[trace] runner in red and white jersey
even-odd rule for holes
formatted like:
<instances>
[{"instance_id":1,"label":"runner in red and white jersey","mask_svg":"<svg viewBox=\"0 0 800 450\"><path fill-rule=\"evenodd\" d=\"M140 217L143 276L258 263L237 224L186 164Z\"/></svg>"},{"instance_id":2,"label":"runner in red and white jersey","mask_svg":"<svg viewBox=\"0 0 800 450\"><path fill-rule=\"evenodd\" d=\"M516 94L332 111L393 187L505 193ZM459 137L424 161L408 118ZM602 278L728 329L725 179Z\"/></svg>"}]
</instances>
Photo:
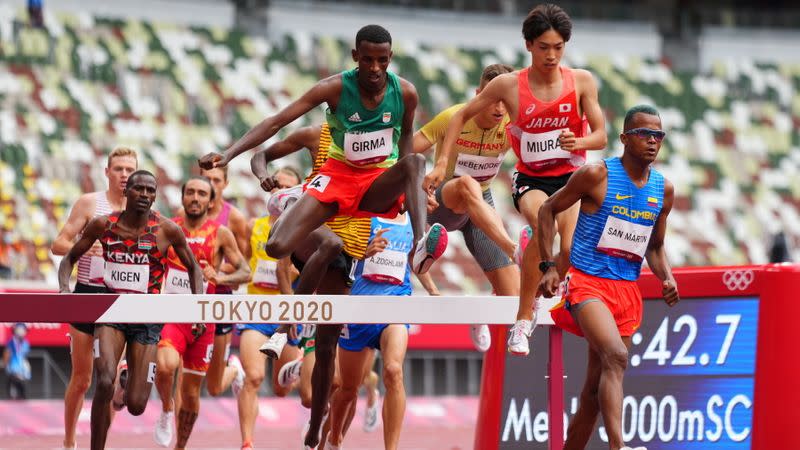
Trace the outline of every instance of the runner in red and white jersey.
<instances>
[{"instance_id":1,"label":"runner in red and white jersey","mask_svg":"<svg viewBox=\"0 0 800 450\"><path fill-rule=\"evenodd\" d=\"M462 109L452 117L435 167L425 178L423 187L431 191L442 181L448 160L465 122L498 101L504 104L513 121L508 128L514 150L519 159L514 181L513 197L515 205L533 229L538 226L538 211L543 202L565 184L571 174L585 162L585 151L603 149L607 142L604 118L597 99L597 84L589 71L561 67L560 61L572 31L571 18L557 5L545 4L534 7L525 19L522 29L526 47L531 54L531 66L523 70L498 76ZM533 329L535 291L541 277L540 264L546 268L555 265L555 261L540 261L537 242L526 246L521 265L522 272L520 302L516 323L511 331L508 345L510 353L526 355L529 350L528 339ZM561 240L561 252L558 267L562 276L568 267L569 251L579 208L574 207L558 215L556 219ZM521 246L536 236L526 227L521 235Z\"/></svg>"},{"instance_id":2,"label":"runner in red and white jersey","mask_svg":"<svg viewBox=\"0 0 800 450\"><path fill-rule=\"evenodd\" d=\"M126 204L124 211L92 219L79 239L62 260L58 272L60 292L69 292L69 277L78 258L88 251L97 239L102 243L105 262L104 283L111 293L160 293L167 251L172 248L184 266L188 268L190 283L194 294L202 293L202 273L179 227L151 210L156 195L157 183L152 173L141 170L132 173L127 181L125 190ZM110 403L114 395L117 364L126 348L127 376L119 379L124 389L123 400L132 416L144 413L155 376L156 345L159 341L162 324L103 324L96 327L94 335L96 389L92 403L91 426L91 449L104 449L110 421Z\"/></svg>"}]
</instances>

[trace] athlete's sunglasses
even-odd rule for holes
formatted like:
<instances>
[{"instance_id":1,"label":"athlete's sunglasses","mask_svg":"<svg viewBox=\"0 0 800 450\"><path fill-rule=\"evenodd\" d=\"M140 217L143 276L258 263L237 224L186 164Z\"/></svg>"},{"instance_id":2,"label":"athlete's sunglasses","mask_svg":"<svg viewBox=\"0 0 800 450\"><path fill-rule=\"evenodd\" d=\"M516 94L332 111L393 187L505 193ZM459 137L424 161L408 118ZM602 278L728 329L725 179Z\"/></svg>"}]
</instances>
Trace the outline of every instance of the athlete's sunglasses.
<instances>
[{"instance_id":1,"label":"athlete's sunglasses","mask_svg":"<svg viewBox=\"0 0 800 450\"><path fill-rule=\"evenodd\" d=\"M635 128L624 132L624 134L629 135L634 135L642 139L648 139L652 136L657 142L662 142L666 135L666 132L659 130L655 130L647 128Z\"/></svg>"}]
</instances>

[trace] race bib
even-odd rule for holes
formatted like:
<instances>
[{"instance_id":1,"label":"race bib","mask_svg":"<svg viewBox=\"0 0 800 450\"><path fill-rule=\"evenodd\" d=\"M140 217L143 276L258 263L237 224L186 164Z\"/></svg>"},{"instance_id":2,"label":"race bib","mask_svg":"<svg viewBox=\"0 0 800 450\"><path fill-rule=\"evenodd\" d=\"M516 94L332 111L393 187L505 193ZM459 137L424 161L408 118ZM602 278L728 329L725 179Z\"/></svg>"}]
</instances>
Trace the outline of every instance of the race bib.
<instances>
[{"instance_id":1,"label":"race bib","mask_svg":"<svg viewBox=\"0 0 800 450\"><path fill-rule=\"evenodd\" d=\"M646 251L653 226L647 226L633 223L610 215L607 220L600 240L597 245L597 250L603 253L635 262L641 262Z\"/></svg>"},{"instance_id":2,"label":"race bib","mask_svg":"<svg viewBox=\"0 0 800 450\"><path fill-rule=\"evenodd\" d=\"M387 159L393 150L393 128L387 128L381 130L364 133L345 133L344 138L344 150L347 161L357 166L379 163Z\"/></svg>"},{"instance_id":3,"label":"race bib","mask_svg":"<svg viewBox=\"0 0 800 450\"><path fill-rule=\"evenodd\" d=\"M403 283L404 278L408 261L408 257L406 253L394 250L387 249L365 260L362 275L365 279L372 281L399 285Z\"/></svg>"},{"instance_id":4,"label":"race bib","mask_svg":"<svg viewBox=\"0 0 800 450\"><path fill-rule=\"evenodd\" d=\"M572 157L572 153L561 149L560 144L558 139L563 130L559 129L542 133L531 133L523 132L520 141L520 155L523 162L531 168L540 168L558 162L558 160L570 160Z\"/></svg>"},{"instance_id":5,"label":"race bib","mask_svg":"<svg viewBox=\"0 0 800 450\"><path fill-rule=\"evenodd\" d=\"M169 267L164 281L162 284L162 293L167 294L192 294L189 278L189 275L187 271Z\"/></svg>"},{"instance_id":6,"label":"race bib","mask_svg":"<svg viewBox=\"0 0 800 450\"><path fill-rule=\"evenodd\" d=\"M149 264L124 264L106 261L106 263L103 280L107 287L115 291L142 293L147 293L149 277Z\"/></svg>"},{"instance_id":7,"label":"race bib","mask_svg":"<svg viewBox=\"0 0 800 450\"><path fill-rule=\"evenodd\" d=\"M252 279L255 286L268 289L278 289L278 282L276 273L277 267L277 261L258 259L255 272Z\"/></svg>"},{"instance_id":8,"label":"race bib","mask_svg":"<svg viewBox=\"0 0 800 450\"><path fill-rule=\"evenodd\" d=\"M102 283L104 278L105 264L104 258L96 256L91 256L90 258L89 281L95 283Z\"/></svg>"},{"instance_id":9,"label":"race bib","mask_svg":"<svg viewBox=\"0 0 800 450\"><path fill-rule=\"evenodd\" d=\"M502 159L504 155L492 156L487 156L464 154L458 154L453 176L470 176L479 182L485 182L494 178L500 170Z\"/></svg>"}]
</instances>

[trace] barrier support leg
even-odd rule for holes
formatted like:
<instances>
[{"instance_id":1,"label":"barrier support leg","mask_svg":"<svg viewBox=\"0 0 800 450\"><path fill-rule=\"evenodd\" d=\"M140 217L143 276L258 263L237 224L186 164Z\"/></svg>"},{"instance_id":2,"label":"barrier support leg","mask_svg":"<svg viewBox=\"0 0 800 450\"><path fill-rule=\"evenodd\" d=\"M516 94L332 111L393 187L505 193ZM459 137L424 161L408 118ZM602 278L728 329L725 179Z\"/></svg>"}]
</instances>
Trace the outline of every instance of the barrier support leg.
<instances>
[{"instance_id":1,"label":"barrier support leg","mask_svg":"<svg viewBox=\"0 0 800 450\"><path fill-rule=\"evenodd\" d=\"M548 373L548 398L549 450L562 450L564 443L564 423L563 419L564 403L564 383L563 374L564 374L562 349L563 337L561 328L553 326L549 327L549 350Z\"/></svg>"}]
</instances>

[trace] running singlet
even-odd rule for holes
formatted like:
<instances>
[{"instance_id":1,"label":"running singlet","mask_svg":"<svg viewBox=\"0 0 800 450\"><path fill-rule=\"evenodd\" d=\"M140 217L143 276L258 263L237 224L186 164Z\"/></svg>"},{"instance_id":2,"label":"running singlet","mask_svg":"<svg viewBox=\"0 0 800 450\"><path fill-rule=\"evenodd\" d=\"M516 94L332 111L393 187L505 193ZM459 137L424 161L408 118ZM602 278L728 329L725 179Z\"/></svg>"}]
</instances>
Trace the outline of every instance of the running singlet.
<instances>
[{"instance_id":1,"label":"running singlet","mask_svg":"<svg viewBox=\"0 0 800 450\"><path fill-rule=\"evenodd\" d=\"M400 137L404 106L399 78L394 73L386 71L387 80L384 96L380 105L373 110L366 109L362 104L357 81L357 68L342 73L342 90L336 111L332 112L329 108L326 112L326 118L332 138L329 154L331 158L341 161L351 166L361 168L390 167L397 161L399 153L398 142Z\"/></svg>"},{"instance_id":2,"label":"running singlet","mask_svg":"<svg viewBox=\"0 0 800 450\"><path fill-rule=\"evenodd\" d=\"M562 91L558 98L550 102L542 102L534 96L528 81L529 68L521 69L518 74L519 107L517 120L507 126L513 148L518 158L516 166L517 171L535 177L555 177L573 172L586 162L586 151L569 152L561 149L558 139L562 130L569 129L578 137L584 136L585 126L582 118L578 113L577 94L575 88L574 72L570 68L560 67L562 78Z\"/></svg>"},{"instance_id":3,"label":"running singlet","mask_svg":"<svg viewBox=\"0 0 800 450\"><path fill-rule=\"evenodd\" d=\"M411 295L412 291L408 261L408 255L413 245L413 233L410 220L407 215L404 222L395 222L376 217L371 219L372 225L371 238L375 236L379 230L386 228L389 229L382 236L388 240L388 244L384 251L378 253L357 263L355 280L351 290L351 295L391 295L402 296Z\"/></svg>"},{"instance_id":4,"label":"running singlet","mask_svg":"<svg viewBox=\"0 0 800 450\"><path fill-rule=\"evenodd\" d=\"M363 259L370 236L370 218L355 218L348 216L335 216L325 223L329 228L343 240L343 251L355 259ZM327 122L322 124L319 141L318 151L310 174L306 179L306 183L310 182L318 173L323 164L327 161L331 144L331 138L329 126Z\"/></svg>"},{"instance_id":5,"label":"running singlet","mask_svg":"<svg viewBox=\"0 0 800 450\"><path fill-rule=\"evenodd\" d=\"M570 259L572 266L587 274L607 279L632 281L638 279L644 257L654 225L663 206L664 186L664 177L651 167L647 184L640 189L630 180L619 158L613 157L604 160L608 171L606 195L599 210L593 214L580 212L575 231Z\"/></svg>"},{"instance_id":6,"label":"running singlet","mask_svg":"<svg viewBox=\"0 0 800 450\"><path fill-rule=\"evenodd\" d=\"M150 211L147 223L143 232L136 240L120 238L116 225L122 212L115 212L109 215L105 231L100 239L103 248L105 261L104 282L107 288L115 293L141 293L160 294L166 261L166 257L158 250L157 237L161 218L158 213Z\"/></svg>"},{"instance_id":7,"label":"running singlet","mask_svg":"<svg viewBox=\"0 0 800 450\"><path fill-rule=\"evenodd\" d=\"M103 276L105 263L103 258L98 256L91 256L84 254L79 259L77 265L77 281L82 284L94 286L103 286ZM95 206L93 218L100 216L111 214L113 210L104 191L94 192Z\"/></svg>"},{"instance_id":8,"label":"running singlet","mask_svg":"<svg viewBox=\"0 0 800 450\"><path fill-rule=\"evenodd\" d=\"M271 227L270 222L270 216L256 218L250 238L251 256L249 263L252 275L252 280L247 286L247 294L274 295L279 295L277 273L277 260L267 254L265 248L269 235Z\"/></svg>"},{"instance_id":9,"label":"running singlet","mask_svg":"<svg viewBox=\"0 0 800 450\"><path fill-rule=\"evenodd\" d=\"M477 126L473 118L466 122L455 143L455 157L447 162L447 168L443 182L464 175L469 175L481 184L483 191L489 189L491 182L499 171L506 152L510 147L510 143L507 137L506 128L510 120L506 115L503 120L496 126L490 129L484 129ZM436 161L440 152L448 125L452 116L462 108L465 104L457 104L441 112L428 123L419 130L430 142L436 143Z\"/></svg>"},{"instance_id":10,"label":"running singlet","mask_svg":"<svg viewBox=\"0 0 800 450\"><path fill-rule=\"evenodd\" d=\"M190 232L184 225L185 219L181 217L177 217L171 220L181 227L189 247L200 267L207 265L213 265L216 257L217 239L217 232L220 226L216 221L208 220L198 229ZM167 270L162 289L163 294L192 294L188 272L171 246L167 253ZM215 286L204 281L204 293L215 293Z\"/></svg>"}]
</instances>

